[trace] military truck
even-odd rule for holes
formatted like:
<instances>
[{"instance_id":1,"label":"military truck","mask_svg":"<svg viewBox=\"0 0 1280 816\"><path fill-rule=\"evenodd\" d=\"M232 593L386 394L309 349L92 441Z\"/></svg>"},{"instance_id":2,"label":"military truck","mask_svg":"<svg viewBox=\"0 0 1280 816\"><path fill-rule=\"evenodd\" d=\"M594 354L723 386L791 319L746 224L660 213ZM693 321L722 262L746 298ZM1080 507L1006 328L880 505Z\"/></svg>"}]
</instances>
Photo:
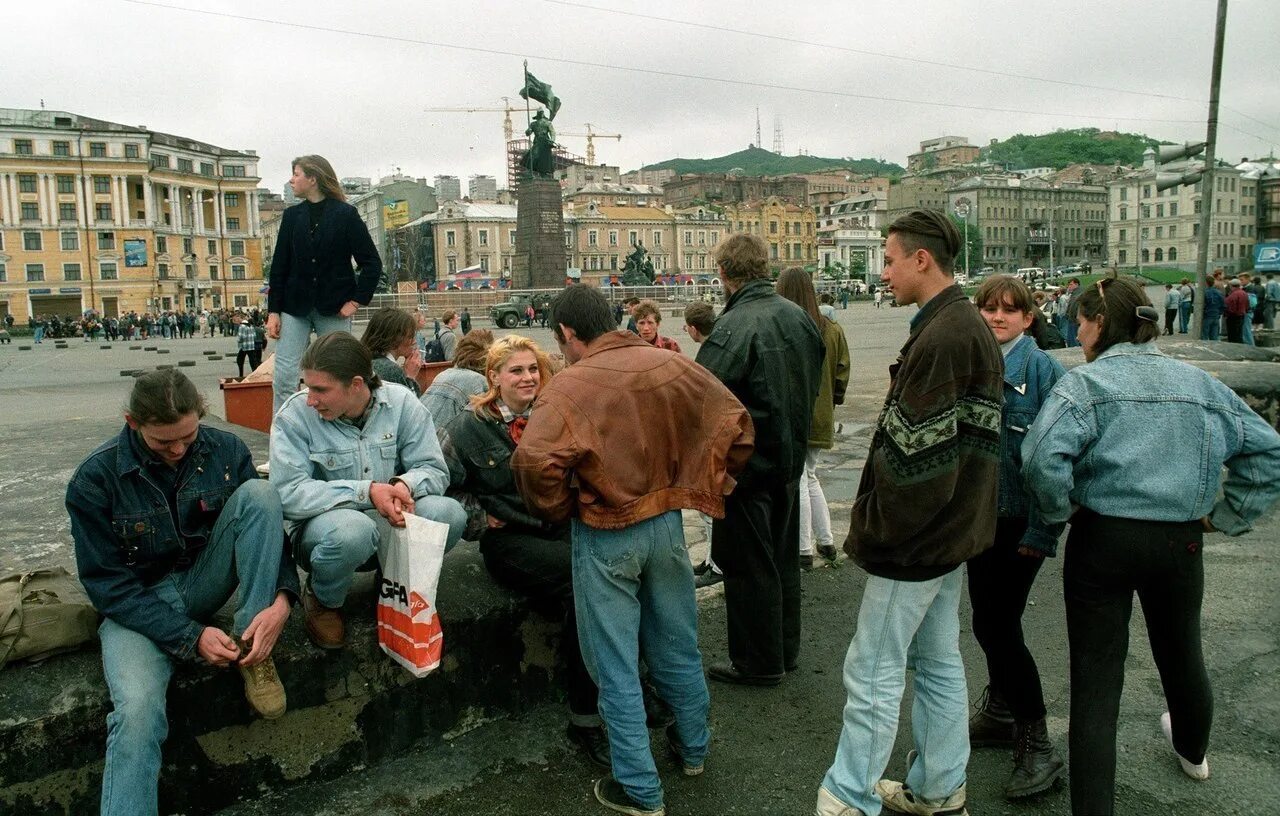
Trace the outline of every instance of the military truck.
<instances>
[{"instance_id":1,"label":"military truck","mask_svg":"<svg viewBox=\"0 0 1280 816\"><path fill-rule=\"evenodd\" d=\"M552 294L542 293L531 294L525 293L513 293L507 301L495 305L490 308L490 317L494 325L507 329L513 328L525 322L528 306L533 305L536 320L548 308L552 298Z\"/></svg>"}]
</instances>

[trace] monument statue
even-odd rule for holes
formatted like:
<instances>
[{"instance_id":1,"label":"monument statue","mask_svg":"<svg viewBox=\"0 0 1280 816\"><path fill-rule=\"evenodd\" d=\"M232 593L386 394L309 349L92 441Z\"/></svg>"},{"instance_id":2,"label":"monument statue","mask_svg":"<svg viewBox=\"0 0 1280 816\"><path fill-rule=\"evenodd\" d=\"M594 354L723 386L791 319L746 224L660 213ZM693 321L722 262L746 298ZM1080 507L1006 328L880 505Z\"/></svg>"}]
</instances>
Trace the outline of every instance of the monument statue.
<instances>
[{"instance_id":1,"label":"monument statue","mask_svg":"<svg viewBox=\"0 0 1280 816\"><path fill-rule=\"evenodd\" d=\"M555 132L550 120L540 109L530 123L525 133L532 137L532 144L526 155L525 166L531 175L552 178L555 170Z\"/></svg>"},{"instance_id":2,"label":"monument statue","mask_svg":"<svg viewBox=\"0 0 1280 816\"><path fill-rule=\"evenodd\" d=\"M647 256L648 254L641 241L634 245L633 252L626 257L621 277L621 284L629 286L653 285L655 278L655 272L652 262Z\"/></svg>"}]
</instances>

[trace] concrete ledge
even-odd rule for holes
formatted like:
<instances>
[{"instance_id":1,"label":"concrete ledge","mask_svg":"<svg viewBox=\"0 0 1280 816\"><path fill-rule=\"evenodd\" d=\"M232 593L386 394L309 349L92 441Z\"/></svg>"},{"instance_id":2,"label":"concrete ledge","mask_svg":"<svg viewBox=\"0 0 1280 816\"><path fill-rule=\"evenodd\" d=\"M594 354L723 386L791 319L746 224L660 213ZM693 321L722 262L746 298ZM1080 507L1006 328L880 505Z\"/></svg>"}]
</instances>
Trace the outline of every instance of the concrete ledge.
<instances>
[{"instance_id":1,"label":"concrete ledge","mask_svg":"<svg viewBox=\"0 0 1280 816\"><path fill-rule=\"evenodd\" d=\"M418 681L380 652L376 642L372 573L359 576L348 605L348 648L337 653L323 652L306 642L299 608L295 610L274 655L289 698L289 713L270 723L251 716L238 672L191 664L178 667L169 692L170 734L165 746L161 785L162 812L209 813L260 791L338 775L389 757L415 744L463 733L497 717L560 696L557 662L559 623L542 617L491 581L475 544L463 543L447 556L438 600L446 636L442 667ZM97 650L85 650L32 666L12 666L0 674L0 812L31 815L96 813L105 747L105 719L110 707Z\"/></svg>"}]
</instances>

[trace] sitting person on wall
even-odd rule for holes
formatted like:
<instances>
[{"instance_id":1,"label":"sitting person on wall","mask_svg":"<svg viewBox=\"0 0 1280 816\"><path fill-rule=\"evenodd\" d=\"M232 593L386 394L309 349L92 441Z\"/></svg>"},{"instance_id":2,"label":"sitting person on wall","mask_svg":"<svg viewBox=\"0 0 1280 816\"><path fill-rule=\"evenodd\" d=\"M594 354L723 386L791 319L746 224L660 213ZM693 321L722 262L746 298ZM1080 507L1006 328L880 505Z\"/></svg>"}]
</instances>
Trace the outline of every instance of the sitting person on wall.
<instances>
[{"instance_id":1,"label":"sitting person on wall","mask_svg":"<svg viewBox=\"0 0 1280 816\"><path fill-rule=\"evenodd\" d=\"M410 390L393 383L383 383L372 370L372 359L367 347L345 332L333 332L315 340L303 354L300 365L307 391L291 396L276 416L271 433L271 482L279 491L285 518L298 523L293 533L297 557L309 576L303 599L308 636L319 648L340 649L346 640L342 608L356 570L374 568L381 539L378 518L402 528L405 512L450 525L447 547L455 545L466 525L466 513L457 502L442 495L450 480L429 414Z\"/></svg>"},{"instance_id":2,"label":"sitting person on wall","mask_svg":"<svg viewBox=\"0 0 1280 816\"><path fill-rule=\"evenodd\" d=\"M680 353L680 347L676 340L659 335L659 328L662 320L658 304L654 301L646 299L641 301L634 307L633 316L639 336L651 345L655 347Z\"/></svg>"},{"instance_id":3,"label":"sitting person on wall","mask_svg":"<svg viewBox=\"0 0 1280 816\"><path fill-rule=\"evenodd\" d=\"M417 345L418 321L412 314L395 308L384 308L374 312L360 340L372 355L374 372L385 383L394 383L410 389L415 396L420 395L420 388L415 379L424 364ZM396 360L403 359L403 365Z\"/></svg>"},{"instance_id":4,"label":"sitting person on wall","mask_svg":"<svg viewBox=\"0 0 1280 816\"><path fill-rule=\"evenodd\" d=\"M569 523L547 523L530 514L517 490L509 462L518 445L537 395L551 376L549 359L531 339L516 335L501 338L490 346L485 365L488 388L441 433L443 452L450 471L451 487L469 510L468 538L477 538L488 572L502 585L548 608L548 612L564 621L561 644L566 665L569 714L568 736L598 765L611 768L608 743L597 708L598 691L585 666L579 649L572 582L572 565Z\"/></svg>"},{"instance_id":5,"label":"sitting person on wall","mask_svg":"<svg viewBox=\"0 0 1280 816\"><path fill-rule=\"evenodd\" d=\"M422 394L421 401L431 415L435 427L439 432L446 428L453 419L469 407L471 397L483 394L488 390L489 384L484 372L487 354L493 342L493 332L483 329L475 329L459 340L454 352L453 367L439 373Z\"/></svg>"},{"instance_id":6,"label":"sitting person on wall","mask_svg":"<svg viewBox=\"0 0 1280 816\"><path fill-rule=\"evenodd\" d=\"M270 656L298 594L298 575L284 543L281 501L269 482L258 480L248 448L237 436L200 424L207 403L186 376L172 369L147 373L135 381L125 413L126 425L117 436L98 447L75 471L65 492L78 573L92 604L105 617L99 629L104 673L114 710L107 716L107 742L100 811L105 816L157 815L157 788L161 765L161 747L167 732L166 695L175 662L201 660L215 667L238 667L250 706L269 720L285 714L286 696ZM238 599L230 634L209 621L234 595Z\"/></svg>"}]
</instances>

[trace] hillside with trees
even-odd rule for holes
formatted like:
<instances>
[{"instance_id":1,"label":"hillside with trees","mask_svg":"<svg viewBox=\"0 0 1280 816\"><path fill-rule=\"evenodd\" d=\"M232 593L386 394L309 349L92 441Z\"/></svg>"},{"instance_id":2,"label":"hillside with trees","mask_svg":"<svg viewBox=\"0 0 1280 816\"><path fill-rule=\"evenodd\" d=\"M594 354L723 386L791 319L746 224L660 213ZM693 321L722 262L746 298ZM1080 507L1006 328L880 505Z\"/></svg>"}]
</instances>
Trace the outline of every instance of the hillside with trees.
<instances>
[{"instance_id":1,"label":"hillside with trees","mask_svg":"<svg viewBox=\"0 0 1280 816\"><path fill-rule=\"evenodd\" d=\"M806 155L784 156L753 146L742 151L717 158L707 159L695 159L677 158L645 166L644 170L673 169L679 174L718 174L734 172L744 176L771 176L792 174L815 173L845 168L853 173L898 176L904 172L904 168L896 164L875 159L827 158Z\"/></svg>"},{"instance_id":2,"label":"hillside with trees","mask_svg":"<svg viewBox=\"0 0 1280 816\"><path fill-rule=\"evenodd\" d=\"M1082 128L1037 135L1018 134L982 149L982 160L1004 165L1013 170L1041 167L1060 169L1074 163L1137 165L1141 163L1143 151L1148 147L1163 143L1142 134L1102 131L1096 128Z\"/></svg>"}]
</instances>

